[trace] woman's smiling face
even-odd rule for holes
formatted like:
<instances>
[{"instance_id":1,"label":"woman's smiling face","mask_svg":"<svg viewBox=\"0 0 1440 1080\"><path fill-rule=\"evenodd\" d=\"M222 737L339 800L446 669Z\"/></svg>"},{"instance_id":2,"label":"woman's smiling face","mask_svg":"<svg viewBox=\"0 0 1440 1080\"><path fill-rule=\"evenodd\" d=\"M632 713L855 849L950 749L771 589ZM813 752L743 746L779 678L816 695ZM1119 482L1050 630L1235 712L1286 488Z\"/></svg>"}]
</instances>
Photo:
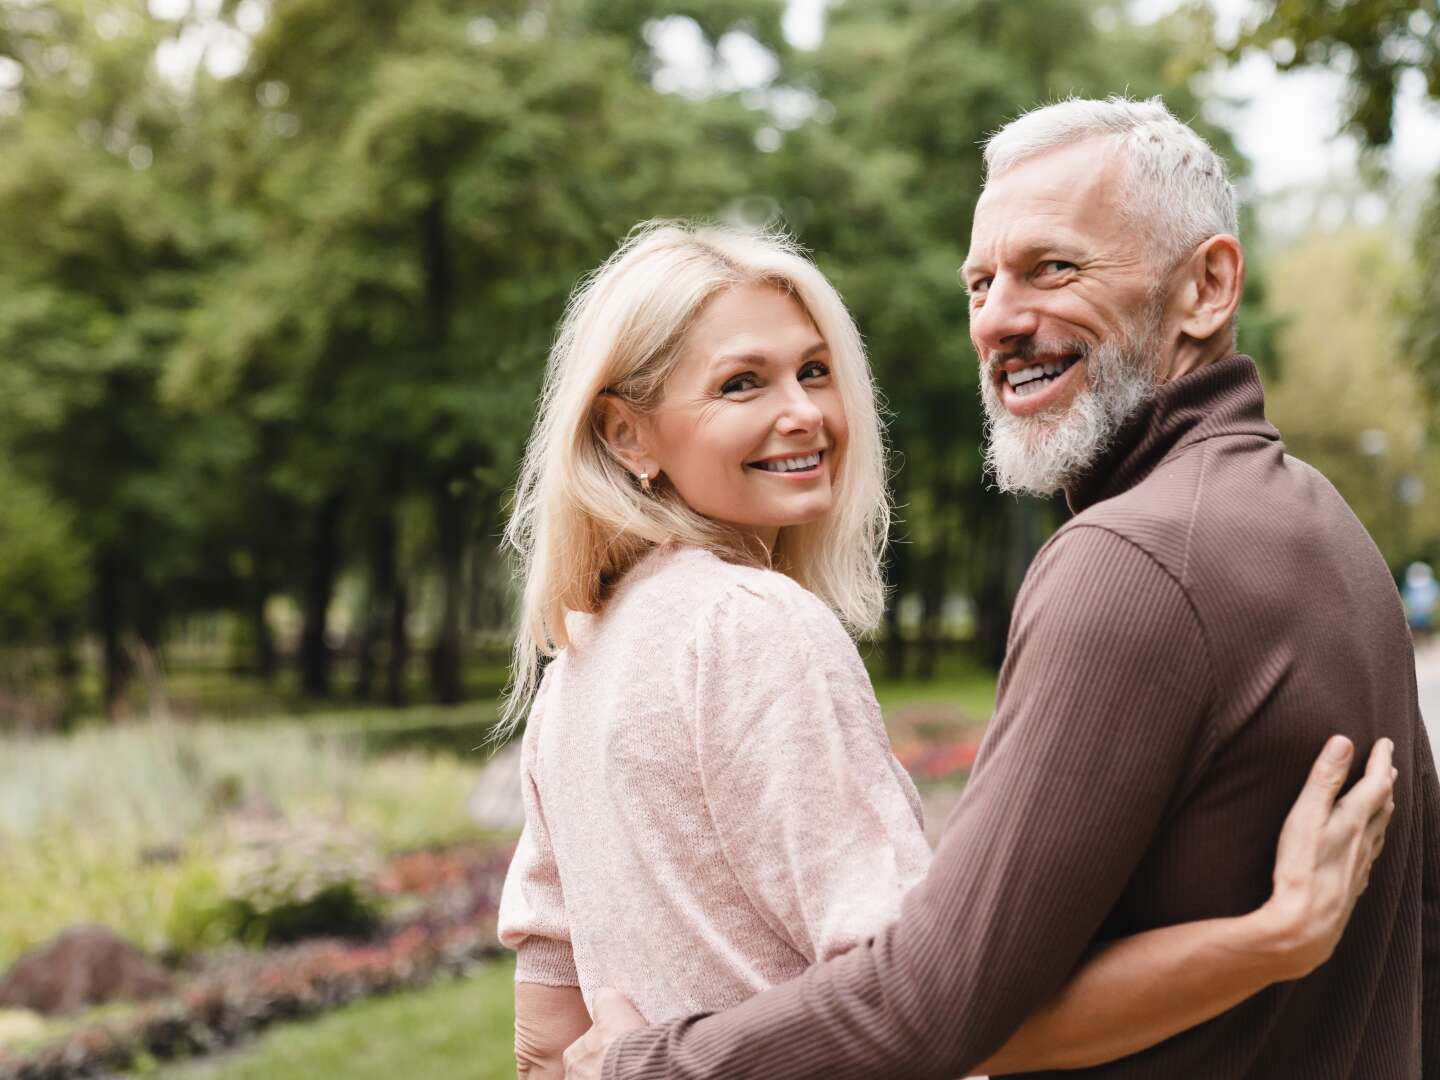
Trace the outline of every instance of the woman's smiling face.
<instances>
[{"instance_id":1,"label":"woman's smiling face","mask_svg":"<svg viewBox=\"0 0 1440 1080\"><path fill-rule=\"evenodd\" d=\"M833 472L844 450L848 427L840 392L831 376L829 349L806 312L791 295L771 285L746 285L726 290L706 306L686 337L657 409L647 420L651 456L682 499L697 513L752 533L772 548L779 528L814 521L831 509Z\"/></svg>"}]
</instances>

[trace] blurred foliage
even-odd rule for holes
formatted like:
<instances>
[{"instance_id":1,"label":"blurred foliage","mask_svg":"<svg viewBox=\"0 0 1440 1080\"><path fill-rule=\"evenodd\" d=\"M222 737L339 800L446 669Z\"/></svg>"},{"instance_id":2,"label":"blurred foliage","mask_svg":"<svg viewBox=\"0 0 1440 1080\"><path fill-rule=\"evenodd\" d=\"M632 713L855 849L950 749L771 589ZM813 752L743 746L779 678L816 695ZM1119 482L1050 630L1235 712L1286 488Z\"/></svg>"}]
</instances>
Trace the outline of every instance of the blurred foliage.
<instances>
[{"instance_id":1,"label":"blurred foliage","mask_svg":"<svg viewBox=\"0 0 1440 1080\"><path fill-rule=\"evenodd\" d=\"M400 704L415 691L411 659L423 659L431 698L452 703L465 693L464 662L483 642L502 649L511 593L495 544L551 336L569 291L638 221L663 215L787 225L815 254L856 313L889 404L898 502L886 671L936 673L950 597L970 599L976 657L998 664L1012 598L1031 554L1065 512L1056 504L1000 497L980 477L981 414L958 271L981 178L980 138L1026 107L1066 95L1161 94L1245 171L1225 133L1207 126L1188 80L1217 53L1209 13L1196 7L1138 26L1121 0L851 0L833 5L818 49L795 50L779 30L784 0L466 0L384 0L340 9L321 0L225 3L164 20L143 0L32 0L0 6L0 372L0 484L21 494L0 508L0 558L24 549L23 588L0 590L0 634L55 650L55 677L74 701L89 684L77 660L98 644L105 704L119 716L138 670L155 704L167 642L225 611L237 669L268 679L292 656L304 694ZM704 54L709 86L670 94L659 41L686 19ZM1282 367L1259 275L1249 290L1241 339L1270 372ZM726 67L727 47L768 50L774 75L744 87ZM343 654L352 676L341 688L332 668Z\"/></svg>"},{"instance_id":2,"label":"blurred foliage","mask_svg":"<svg viewBox=\"0 0 1440 1080\"><path fill-rule=\"evenodd\" d=\"M1346 72L1350 86L1346 125L1370 146L1387 144L1392 139L1395 95L1405 71L1416 71L1423 77L1430 97L1440 98L1440 7L1432 0L1346 0L1342 3L1317 3L1312 0L1262 0L1233 52L1237 54L1250 47L1263 48L1283 71L1306 65L1321 65Z\"/></svg>"},{"instance_id":3,"label":"blurred foliage","mask_svg":"<svg viewBox=\"0 0 1440 1080\"><path fill-rule=\"evenodd\" d=\"M1416 363L1431 406L1431 437L1440 436L1440 177L1437 177L1433 192L1416 230L1415 251L1415 272L1412 284L1403 294L1407 304L1408 328L1406 338L1407 350Z\"/></svg>"},{"instance_id":4,"label":"blurred foliage","mask_svg":"<svg viewBox=\"0 0 1440 1080\"><path fill-rule=\"evenodd\" d=\"M55 626L79 620L88 586L86 550L77 533L72 515L42 487L17 476L0 457L0 567L0 645L47 639Z\"/></svg>"},{"instance_id":5,"label":"blurred foliage","mask_svg":"<svg viewBox=\"0 0 1440 1080\"><path fill-rule=\"evenodd\" d=\"M296 823L250 822L229 831L220 864L221 908L237 939L256 946L291 942L315 935L360 935L375 929L381 918L380 900L372 885L380 870L379 854L359 833L327 821L308 819Z\"/></svg>"},{"instance_id":6,"label":"blurred foliage","mask_svg":"<svg viewBox=\"0 0 1440 1080\"><path fill-rule=\"evenodd\" d=\"M1344 73L1350 92L1345 126L1371 151L1388 145L1393 140L1396 97L1407 74L1419 75L1431 104L1440 102L1440 5L1433 0L1357 0L1323 4L1300 0L1263 0L1231 54L1237 56L1252 46L1263 49L1283 69L1319 64ZM1440 177L1436 177L1434 189L1415 234L1416 274L1400 289L1406 303L1405 345L1420 376L1431 407L1431 438L1440 418Z\"/></svg>"},{"instance_id":7,"label":"blurred foliage","mask_svg":"<svg viewBox=\"0 0 1440 1080\"><path fill-rule=\"evenodd\" d=\"M1400 238L1382 231L1314 235L1277 258L1270 270L1271 301L1278 318L1284 321L1279 340L1288 361L1279 380L1267 380L1267 412L1293 453L1319 468L1338 488L1375 539L1392 568L1412 559L1440 554L1440 468L1440 446L1427 439L1428 412L1420 382L1405 353L1403 311L1398 299L1415 271Z\"/></svg>"},{"instance_id":8,"label":"blurred foliage","mask_svg":"<svg viewBox=\"0 0 1440 1080\"><path fill-rule=\"evenodd\" d=\"M0 906L0 971L22 951L79 922L104 922L153 952L215 945L241 932L236 910L225 902L239 868L225 863L230 828L252 826L257 814L307 830L312 822L342 822L385 854L466 840L480 835L465 809L486 758L406 752L373 757L364 751L366 729L375 719L320 714L305 722L163 724L151 722L91 728L63 737L0 737L0 865L5 866L5 903ZM297 873L278 874L299 892L316 880L294 865L299 849L276 855ZM412 718L421 727L434 726L434 710L419 709ZM388 714L392 732L407 714Z\"/></svg>"}]
</instances>

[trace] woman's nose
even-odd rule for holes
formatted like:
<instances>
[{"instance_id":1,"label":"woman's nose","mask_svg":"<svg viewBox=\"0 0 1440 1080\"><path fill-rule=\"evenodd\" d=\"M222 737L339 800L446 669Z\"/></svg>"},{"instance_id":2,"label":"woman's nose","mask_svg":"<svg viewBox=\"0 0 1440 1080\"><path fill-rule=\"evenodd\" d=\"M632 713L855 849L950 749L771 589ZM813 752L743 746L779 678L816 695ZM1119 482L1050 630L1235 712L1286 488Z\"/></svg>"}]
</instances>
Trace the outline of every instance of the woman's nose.
<instances>
[{"instance_id":1,"label":"woman's nose","mask_svg":"<svg viewBox=\"0 0 1440 1080\"><path fill-rule=\"evenodd\" d=\"M777 418L776 429L783 433L803 433L818 429L823 421L823 414L804 387L797 383L786 395Z\"/></svg>"}]
</instances>

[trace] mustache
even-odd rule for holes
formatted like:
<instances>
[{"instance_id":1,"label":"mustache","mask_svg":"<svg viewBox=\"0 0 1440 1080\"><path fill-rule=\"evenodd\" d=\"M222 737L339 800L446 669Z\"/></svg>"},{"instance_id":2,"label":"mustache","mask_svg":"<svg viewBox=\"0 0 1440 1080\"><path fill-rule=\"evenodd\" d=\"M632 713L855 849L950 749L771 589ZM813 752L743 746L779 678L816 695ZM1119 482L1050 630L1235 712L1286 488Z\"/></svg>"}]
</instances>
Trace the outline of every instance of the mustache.
<instances>
[{"instance_id":1,"label":"mustache","mask_svg":"<svg viewBox=\"0 0 1440 1080\"><path fill-rule=\"evenodd\" d=\"M993 350L984 355L987 366L994 367L1011 360L1021 360L1033 363L1055 362L1070 356L1085 360L1092 350L1088 343L1078 340L1047 341L1034 338L1025 338L1009 350Z\"/></svg>"}]
</instances>

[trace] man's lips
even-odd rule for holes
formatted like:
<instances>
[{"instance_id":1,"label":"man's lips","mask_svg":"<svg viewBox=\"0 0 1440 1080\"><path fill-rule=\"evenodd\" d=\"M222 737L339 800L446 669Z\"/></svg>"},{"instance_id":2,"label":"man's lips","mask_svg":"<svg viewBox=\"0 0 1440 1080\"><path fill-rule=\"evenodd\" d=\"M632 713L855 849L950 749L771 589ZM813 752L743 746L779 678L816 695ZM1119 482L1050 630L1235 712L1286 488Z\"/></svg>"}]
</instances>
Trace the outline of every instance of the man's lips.
<instances>
[{"instance_id":1,"label":"man's lips","mask_svg":"<svg viewBox=\"0 0 1440 1080\"><path fill-rule=\"evenodd\" d=\"M1033 415L1051 408L1072 395L1077 381L1084 379L1084 355L1072 353L1064 357L1039 359L1009 360L996 366L995 374L1003 404L1012 415L1020 416Z\"/></svg>"}]
</instances>

